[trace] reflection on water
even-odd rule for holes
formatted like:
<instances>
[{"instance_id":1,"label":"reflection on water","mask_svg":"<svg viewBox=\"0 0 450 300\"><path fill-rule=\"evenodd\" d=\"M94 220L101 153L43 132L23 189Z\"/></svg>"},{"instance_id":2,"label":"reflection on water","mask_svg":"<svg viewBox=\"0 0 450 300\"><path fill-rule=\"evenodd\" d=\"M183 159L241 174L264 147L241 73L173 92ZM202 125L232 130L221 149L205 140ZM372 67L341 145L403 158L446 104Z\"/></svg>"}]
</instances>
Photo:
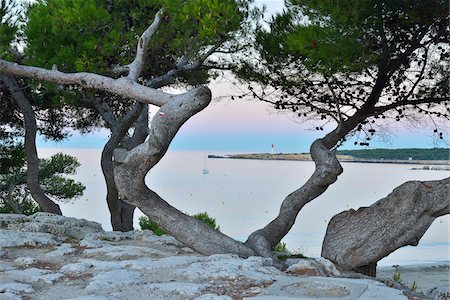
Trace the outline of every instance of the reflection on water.
<instances>
[{"instance_id":1,"label":"reflection on water","mask_svg":"<svg viewBox=\"0 0 450 300\"><path fill-rule=\"evenodd\" d=\"M243 242L249 234L267 224L277 215L281 203L284 197L302 185L314 170L313 162L207 159L205 164L210 174L203 174L205 152L169 152L147 177L147 181L151 188L172 205L189 214L206 211L216 219L221 231ZM406 181L413 180L431 180L440 179L450 176L449 171L409 170L415 166L407 165L343 163L344 172L335 183L322 195L305 206L300 213L294 226L288 235L283 240L291 250L298 250L309 256L320 256L321 245L328 221L334 215L344 210L368 206L387 195L396 187ZM105 188L100 167L100 150L87 150L71 149L64 152L78 157L83 166L75 177L87 186L85 195L73 204L66 204L61 207L65 215L85 218L102 223L104 229L111 230L105 198ZM449 261L449 215L436 220L424 236L418 247L404 247L382 260L380 264L385 265L433 261ZM41 149L41 156L52 155L57 150Z\"/></svg>"}]
</instances>

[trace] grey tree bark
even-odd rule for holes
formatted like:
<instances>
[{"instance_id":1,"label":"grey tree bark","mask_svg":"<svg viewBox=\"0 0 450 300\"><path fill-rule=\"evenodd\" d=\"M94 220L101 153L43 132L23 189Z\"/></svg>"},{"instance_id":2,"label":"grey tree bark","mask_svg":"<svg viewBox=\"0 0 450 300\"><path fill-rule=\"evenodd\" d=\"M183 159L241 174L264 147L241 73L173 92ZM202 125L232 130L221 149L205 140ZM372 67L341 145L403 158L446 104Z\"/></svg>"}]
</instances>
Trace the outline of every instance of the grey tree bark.
<instances>
[{"instance_id":1,"label":"grey tree bark","mask_svg":"<svg viewBox=\"0 0 450 300\"><path fill-rule=\"evenodd\" d=\"M433 181L413 181L407 182L398 187L386 197L368 207L345 211L333 217L329 222L322 248L322 256L330 260L345 270L358 272L372 276L376 276L376 268L377 262L399 248L408 245L416 246L426 231L436 218L450 213L450 177L445 179Z\"/></svg>"},{"instance_id":2,"label":"grey tree bark","mask_svg":"<svg viewBox=\"0 0 450 300\"><path fill-rule=\"evenodd\" d=\"M18 214L22 213L20 209L13 199L13 193L16 186L14 185L16 184L11 183L9 186L7 195L6 196L4 200L5 204L6 204L11 208L14 213Z\"/></svg>"},{"instance_id":3,"label":"grey tree bark","mask_svg":"<svg viewBox=\"0 0 450 300\"><path fill-rule=\"evenodd\" d=\"M283 237L287 234L294 224L298 214L303 207L305 205L326 191L329 185L335 182L343 170L335 156L329 149L324 146L323 141L319 139L314 142L311 147L311 154L316 166L314 172L307 182L303 186L286 197L281 206L279 214L276 218L263 228L251 234L245 244L256 251L257 254L266 257L272 257L272 253L271 249L280 242Z\"/></svg>"},{"instance_id":4,"label":"grey tree bark","mask_svg":"<svg viewBox=\"0 0 450 300\"><path fill-rule=\"evenodd\" d=\"M25 136L25 148L27 164L27 185L33 198L38 204L41 209L46 212L62 215L60 207L48 197L44 193L39 183L39 168L38 170L39 162L36 146L36 140L37 128L36 117L32 107L28 99L23 93L19 85L15 79L6 75L0 75L0 78L5 84L14 98L22 113L24 118Z\"/></svg>"},{"instance_id":5,"label":"grey tree bark","mask_svg":"<svg viewBox=\"0 0 450 300\"><path fill-rule=\"evenodd\" d=\"M114 154L115 165L114 172L117 186L120 192L126 196L128 202L138 207L148 216L167 231L179 240L195 250L206 255L221 253L234 253L246 257L256 254L253 250L212 228L200 221L184 214L171 206L152 190L147 187L144 180L149 170L159 162L166 152L170 143L182 125L191 117L206 107L211 102L211 94L209 89L205 87L200 87L177 96L170 102L162 106L152 120L149 136L147 141L129 151L117 148Z\"/></svg>"},{"instance_id":6,"label":"grey tree bark","mask_svg":"<svg viewBox=\"0 0 450 300\"><path fill-rule=\"evenodd\" d=\"M113 153L114 149L120 144L129 150L142 143L145 139L147 135L148 121L148 107L138 103L125 117L116 121L114 126L110 128L112 133L110 138L103 149L101 159L101 165L107 188L107 193L106 198L111 217L111 223L113 230L126 232L127 231L133 230L133 218L135 206L128 203L119 197L119 193L114 178ZM134 133L132 137L127 137L126 133L131 123L135 121L138 115L139 117Z\"/></svg>"}]
</instances>

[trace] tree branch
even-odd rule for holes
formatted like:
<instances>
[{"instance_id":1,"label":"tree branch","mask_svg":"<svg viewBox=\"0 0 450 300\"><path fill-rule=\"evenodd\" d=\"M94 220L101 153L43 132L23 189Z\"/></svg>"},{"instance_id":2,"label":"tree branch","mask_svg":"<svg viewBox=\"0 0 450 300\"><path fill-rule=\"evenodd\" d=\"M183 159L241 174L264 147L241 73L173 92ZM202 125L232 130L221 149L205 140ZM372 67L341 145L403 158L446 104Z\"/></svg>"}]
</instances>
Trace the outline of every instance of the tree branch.
<instances>
[{"instance_id":1,"label":"tree branch","mask_svg":"<svg viewBox=\"0 0 450 300\"><path fill-rule=\"evenodd\" d=\"M139 39L137 47L136 54L135 58L133 62L127 66L129 68L129 72L128 77L130 80L137 81L142 72L145 63L147 52L148 44L151 38L157 30L161 22L162 9L155 15L154 20L150 26L145 30Z\"/></svg>"},{"instance_id":2,"label":"tree branch","mask_svg":"<svg viewBox=\"0 0 450 300\"><path fill-rule=\"evenodd\" d=\"M97 111L101 116L105 122L108 128L109 127L113 132L117 125L117 119L114 114L111 107L102 99L98 97L96 97L93 99L82 96L81 98L83 102L87 103L92 104Z\"/></svg>"},{"instance_id":3,"label":"tree branch","mask_svg":"<svg viewBox=\"0 0 450 300\"><path fill-rule=\"evenodd\" d=\"M373 111L374 112L369 115L374 115L381 114L389 110L409 105L415 105L433 103L442 103L449 100L447 99L449 98L421 98L423 99L408 100L404 100L392 103L388 105L377 107L375 107Z\"/></svg>"},{"instance_id":4,"label":"tree branch","mask_svg":"<svg viewBox=\"0 0 450 300\"><path fill-rule=\"evenodd\" d=\"M15 79L6 75L0 74L0 79L4 82L20 109L24 117L25 137L25 149L27 164L27 185L33 198L39 205L39 206L43 211L62 215L60 207L47 196L42 189L39 182L39 160L36 147L36 138L37 130L36 117L32 107L28 99L18 87L20 86Z\"/></svg>"},{"instance_id":5,"label":"tree branch","mask_svg":"<svg viewBox=\"0 0 450 300\"><path fill-rule=\"evenodd\" d=\"M141 102L158 106L162 106L172 100L175 95L167 93L148 87L144 86L124 77L116 79L92 73L81 72L79 73L65 73L55 70L49 70L37 67L26 66L13 63L0 59L0 73L5 73L14 76L19 76L26 77L37 80L42 80L59 84L68 85L77 85L85 88L103 91L121 96L125 98L133 99Z\"/></svg>"},{"instance_id":6,"label":"tree branch","mask_svg":"<svg viewBox=\"0 0 450 300\"><path fill-rule=\"evenodd\" d=\"M189 64L189 59L187 55L182 56L177 64L176 68L169 71L165 74L148 81L146 85L153 88L159 88L164 86L170 84L174 83L176 76L183 72L192 71L201 68L206 59L214 53L222 45L224 41L219 41L216 45L212 46L209 50L202 55L195 61Z\"/></svg>"}]
</instances>

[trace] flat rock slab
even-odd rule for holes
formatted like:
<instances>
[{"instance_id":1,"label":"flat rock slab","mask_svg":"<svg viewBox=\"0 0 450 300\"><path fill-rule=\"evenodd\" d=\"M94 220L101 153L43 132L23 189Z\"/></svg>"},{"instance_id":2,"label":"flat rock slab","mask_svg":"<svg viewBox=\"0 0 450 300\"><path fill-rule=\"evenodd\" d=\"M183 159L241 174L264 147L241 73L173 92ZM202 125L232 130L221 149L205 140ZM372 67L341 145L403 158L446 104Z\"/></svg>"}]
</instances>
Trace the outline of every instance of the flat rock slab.
<instances>
[{"instance_id":1,"label":"flat rock slab","mask_svg":"<svg viewBox=\"0 0 450 300\"><path fill-rule=\"evenodd\" d=\"M202 256L170 236L155 236L151 231L122 232L104 232L97 225L84 221L45 214L33 217L18 215L0 216L0 299L40 299L57 300L64 299L87 300L140 299L172 299L229 300L249 298L266 299L408 299L398 290L390 288L376 281L335 278L322 276L337 276L339 273L330 262L322 259L297 261L292 263L289 273L281 271L272 266L271 260L259 257L243 259L233 255L222 255ZM58 226L71 226L80 228L74 231L80 235L67 237L70 232ZM304 270L315 270L317 277L305 276Z\"/></svg>"},{"instance_id":2,"label":"flat rock slab","mask_svg":"<svg viewBox=\"0 0 450 300\"><path fill-rule=\"evenodd\" d=\"M375 282L371 280L338 278L322 277L305 277L301 278L295 277L288 277L276 282L264 290L260 296L255 297L255 299L340 299L344 300L369 299L407 299L400 290L390 288L379 282Z\"/></svg>"}]
</instances>

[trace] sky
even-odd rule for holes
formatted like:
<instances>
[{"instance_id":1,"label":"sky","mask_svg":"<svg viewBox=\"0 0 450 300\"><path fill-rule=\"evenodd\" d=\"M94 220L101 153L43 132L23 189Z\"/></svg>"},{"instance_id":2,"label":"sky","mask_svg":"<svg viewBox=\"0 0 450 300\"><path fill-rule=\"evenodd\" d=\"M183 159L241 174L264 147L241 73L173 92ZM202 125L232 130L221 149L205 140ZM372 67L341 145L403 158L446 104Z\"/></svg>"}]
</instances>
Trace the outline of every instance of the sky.
<instances>
[{"instance_id":1,"label":"sky","mask_svg":"<svg viewBox=\"0 0 450 300\"><path fill-rule=\"evenodd\" d=\"M311 144L314 140L324 135L331 127L325 127L323 132L314 130L316 123L305 123L301 124L291 115L276 111L266 104L261 102L238 99L233 101L230 96L240 94L239 90L225 79L221 79L209 85L213 95L213 102L204 110L190 119L180 130L171 145L170 150L176 150L230 152L270 152L272 143L275 147L275 152L308 152ZM369 148L429 148L437 146L448 147L448 144L435 144L431 128L413 128L406 126L400 127L392 127L388 137L378 142L373 140ZM69 139L59 143L51 142L38 138L37 144L39 148L102 148L108 139L108 131L102 130L83 136L74 132ZM258 0L257 5L265 4L267 8L266 19L273 13L281 11L283 7L283 1L270 1ZM361 149L361 146L353 146L354 140L350 140L340 148L345 149Z\"/></svg>"}]
</instances>

